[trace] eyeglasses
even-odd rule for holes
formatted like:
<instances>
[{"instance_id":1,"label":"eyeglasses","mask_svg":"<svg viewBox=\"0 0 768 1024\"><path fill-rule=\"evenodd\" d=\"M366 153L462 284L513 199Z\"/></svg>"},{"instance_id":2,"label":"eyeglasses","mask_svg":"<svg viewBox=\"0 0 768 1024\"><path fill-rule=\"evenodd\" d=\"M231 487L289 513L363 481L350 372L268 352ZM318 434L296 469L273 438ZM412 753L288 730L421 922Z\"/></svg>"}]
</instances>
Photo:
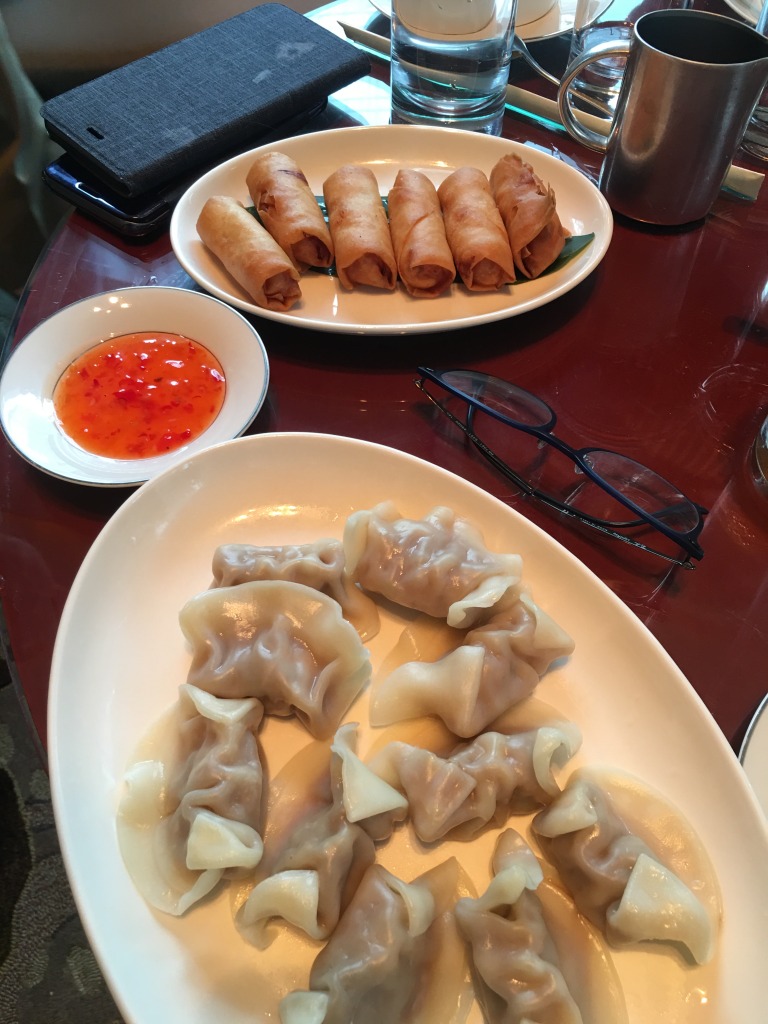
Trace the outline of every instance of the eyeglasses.
<instances>
[{"instance_id":1,"label":"eyeglasses","mask_svg":"<svg viewBox=\"0 0 768 1024\"><path fill-rule=\"evenodd\" d=\"M462 369L436 370L419 366L421 376L414 382L425 396L461 430L488 462L526 494L600 532L688 569L694 568L689 558L701 559L704 553L697 541L707 510L689 499L678 489L652 470L630 458L609 450L591 447L575 449L555 436L556 414L542 399L511 383L481 372ZM489 434L495 423L512 428L535 440L537 453L527 478L510 467L479 434ZM539 455L544 448L549 452L555 451L572 463L568 478L573 483L572 470L580 477L577 485L563 498L531 482L531 477L546 475ZM638 540L632 533L649 527L657 531L685 553L671 554ZM450 398L462 400L464 411L463 420L446 406ZM427 380L447 392L447 400L440 401L426 389ZM504 432L500 442L508 448L511 437Z\"/></svg>"}]
</instances>

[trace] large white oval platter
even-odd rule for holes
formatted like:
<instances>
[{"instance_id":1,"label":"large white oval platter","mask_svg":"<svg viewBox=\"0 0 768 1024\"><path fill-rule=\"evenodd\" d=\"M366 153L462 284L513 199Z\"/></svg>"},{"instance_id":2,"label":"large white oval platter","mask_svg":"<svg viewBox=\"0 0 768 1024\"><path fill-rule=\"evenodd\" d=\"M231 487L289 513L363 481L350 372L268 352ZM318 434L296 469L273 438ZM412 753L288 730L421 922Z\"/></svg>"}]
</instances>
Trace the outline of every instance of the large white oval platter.
<instances>
[{"instance_id":1,"label":"large white oval platter","mask_svg":"<svg viewBox=\"0 0 768 1024\"><path fill-rule=\"evenodd\" d=\"M227 890L177 920L153 911L143 902L122 864L114 824L124 769L139 739L174 700L190 660L178 624L178 611L189 597L211 584L211 554L220 542L290 543L340 535L350 512L391 498L406 516L422 516L435 504L446 504L480 527L490 550L520 552L534 597L576 640L574 656L542 681L537 695L579 724L585 739L575 763L612 763L643 778L681 807L707 847L722 888L724 917L716 960L704 967L688 969L671 949L617 952L614 959L626 993L630 1024L729 1024L762 1019L765 1009L764 960L768 942L768 828L756 799L724 737L686 679L639 620L577 560L540 530L495 498L440 468L392 449L346 438L307 434L276 434L232 440L200 453L155 478L130 497L103 529L84 561L67 601L55 647L49 703L50 770L56 820L66 865L84 925L127 1024L265 1024L276 1020L276 1000L293 986L303 985L316 948L282 937L264 954L247 945L236 932ZM294 721L269 719L262 739L271 777L308 737ZM485 841L439 845L438 857L455 853L479 885L488 874L489 844ZM398 844L383 847L381 861L409 881L425 866L424 855ZM398 635L403 621L388 612L370 650L375 669ZM364 757L371 739L364 698L347 718L362 722L360 752Z\"/></svg>"}]
</instances>

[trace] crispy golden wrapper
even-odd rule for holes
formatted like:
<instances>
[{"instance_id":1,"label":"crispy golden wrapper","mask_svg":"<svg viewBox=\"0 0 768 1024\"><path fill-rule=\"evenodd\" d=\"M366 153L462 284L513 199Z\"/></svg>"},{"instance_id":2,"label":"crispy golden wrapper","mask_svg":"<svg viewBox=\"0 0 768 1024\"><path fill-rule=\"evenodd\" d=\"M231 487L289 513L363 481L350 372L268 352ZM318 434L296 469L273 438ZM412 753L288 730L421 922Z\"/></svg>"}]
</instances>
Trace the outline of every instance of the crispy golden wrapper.
<instances>
[{"instance_id":1,"label":"crispy golden wrapper","mask_svg":"<svg viewBox=\"0 0 768 1024\"><path fill-rule=\"evenodd\" d=\"M260 307L278 311L288 311L301 297L298 272L288 257L262 225L236 199L225 196L213 196L206 201L197 221L197 231L204 244L220 261L227 271Z\"/></svg>"}]
</instances>

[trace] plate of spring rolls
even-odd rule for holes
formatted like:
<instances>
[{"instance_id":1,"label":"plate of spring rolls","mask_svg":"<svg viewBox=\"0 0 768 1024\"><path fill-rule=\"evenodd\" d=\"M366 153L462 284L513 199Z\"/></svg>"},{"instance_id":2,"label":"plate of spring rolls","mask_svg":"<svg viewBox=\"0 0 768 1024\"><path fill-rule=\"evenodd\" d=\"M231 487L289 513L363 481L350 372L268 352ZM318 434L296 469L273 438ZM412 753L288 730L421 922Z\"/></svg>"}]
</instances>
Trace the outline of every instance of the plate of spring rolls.
<instances>
[{"instance_id":1,"label":"plate of spring rolls","mask_svg":"<svg viewBox=\"0 0 768 1024\"><path fill-rule=\"evenodd\" d=\"M392 125L338 129L271 143L229 159L197 180L178 201L170 225L171 244L181 265L204 290L246 312L309 329L352 334L402 334L464 328L519 315L549 303L573 289L599 265L611 241L613 226L612 212L598 189L576 169L555 157L510 140L437 128Z\"/></svg>"}]
</instances>

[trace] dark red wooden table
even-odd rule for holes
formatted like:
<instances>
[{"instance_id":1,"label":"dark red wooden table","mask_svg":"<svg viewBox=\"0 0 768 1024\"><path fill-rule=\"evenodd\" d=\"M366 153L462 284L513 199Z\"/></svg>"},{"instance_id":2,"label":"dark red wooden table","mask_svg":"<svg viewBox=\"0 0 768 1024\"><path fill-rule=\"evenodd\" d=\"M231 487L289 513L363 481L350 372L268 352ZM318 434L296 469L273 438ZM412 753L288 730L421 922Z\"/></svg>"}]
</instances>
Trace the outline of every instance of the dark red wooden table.
<instances>
[{"instance_id":1,"label":"dark red wooden table","mask_svg":"<svg viewBox=\"0 0 768 1024\"><path fill-rule=\"evenodd\" d=\"M267 402L249 431L313 431L352 436L392 446L444 466L508 501L577 555L627 602L685 673L735 747L768 686L768 498L760 495L752 479L752 443L768 409L768 184L754 203L721 195L706 221L685 229L654 229L618 219L607 255L593 274L568 294L535 311L475 329L421 335L356 337L313 332L255 318L270 359L271 379ZM420 364L473 367L512 380L544 397L558 412L558 433L574 445L606 445L650 465L710 510L700 539L706 555L692 572L626 560L625 546L579 531L517 496L503 480L425 418L413 377ZM0 590L7 652L13 675L44 750L48 680L56 631L70 585L93 539L130 492L63 483L31 467L0 437ZM194 285L173 256L167 234L147 243L129 243L77 214L67 217L41 257L23 295L7 348L17 344L38 322L66 304L96 292L136 284ZM311 129L388 121L387 69L376 66L373 77L347 89ZM596 182L601 159L564 136L507 116L503 135L533 144L568 161ZM320 19L331 26L339 16L381 30L383 20L364 0L346 1L324 9ZM561 57L554 44L541 47L541 59ZM521 67L515 73L523 85L540 88ZM737 162L758 171L762 167L740 154Z\"/></svg>"}]
</instances>

